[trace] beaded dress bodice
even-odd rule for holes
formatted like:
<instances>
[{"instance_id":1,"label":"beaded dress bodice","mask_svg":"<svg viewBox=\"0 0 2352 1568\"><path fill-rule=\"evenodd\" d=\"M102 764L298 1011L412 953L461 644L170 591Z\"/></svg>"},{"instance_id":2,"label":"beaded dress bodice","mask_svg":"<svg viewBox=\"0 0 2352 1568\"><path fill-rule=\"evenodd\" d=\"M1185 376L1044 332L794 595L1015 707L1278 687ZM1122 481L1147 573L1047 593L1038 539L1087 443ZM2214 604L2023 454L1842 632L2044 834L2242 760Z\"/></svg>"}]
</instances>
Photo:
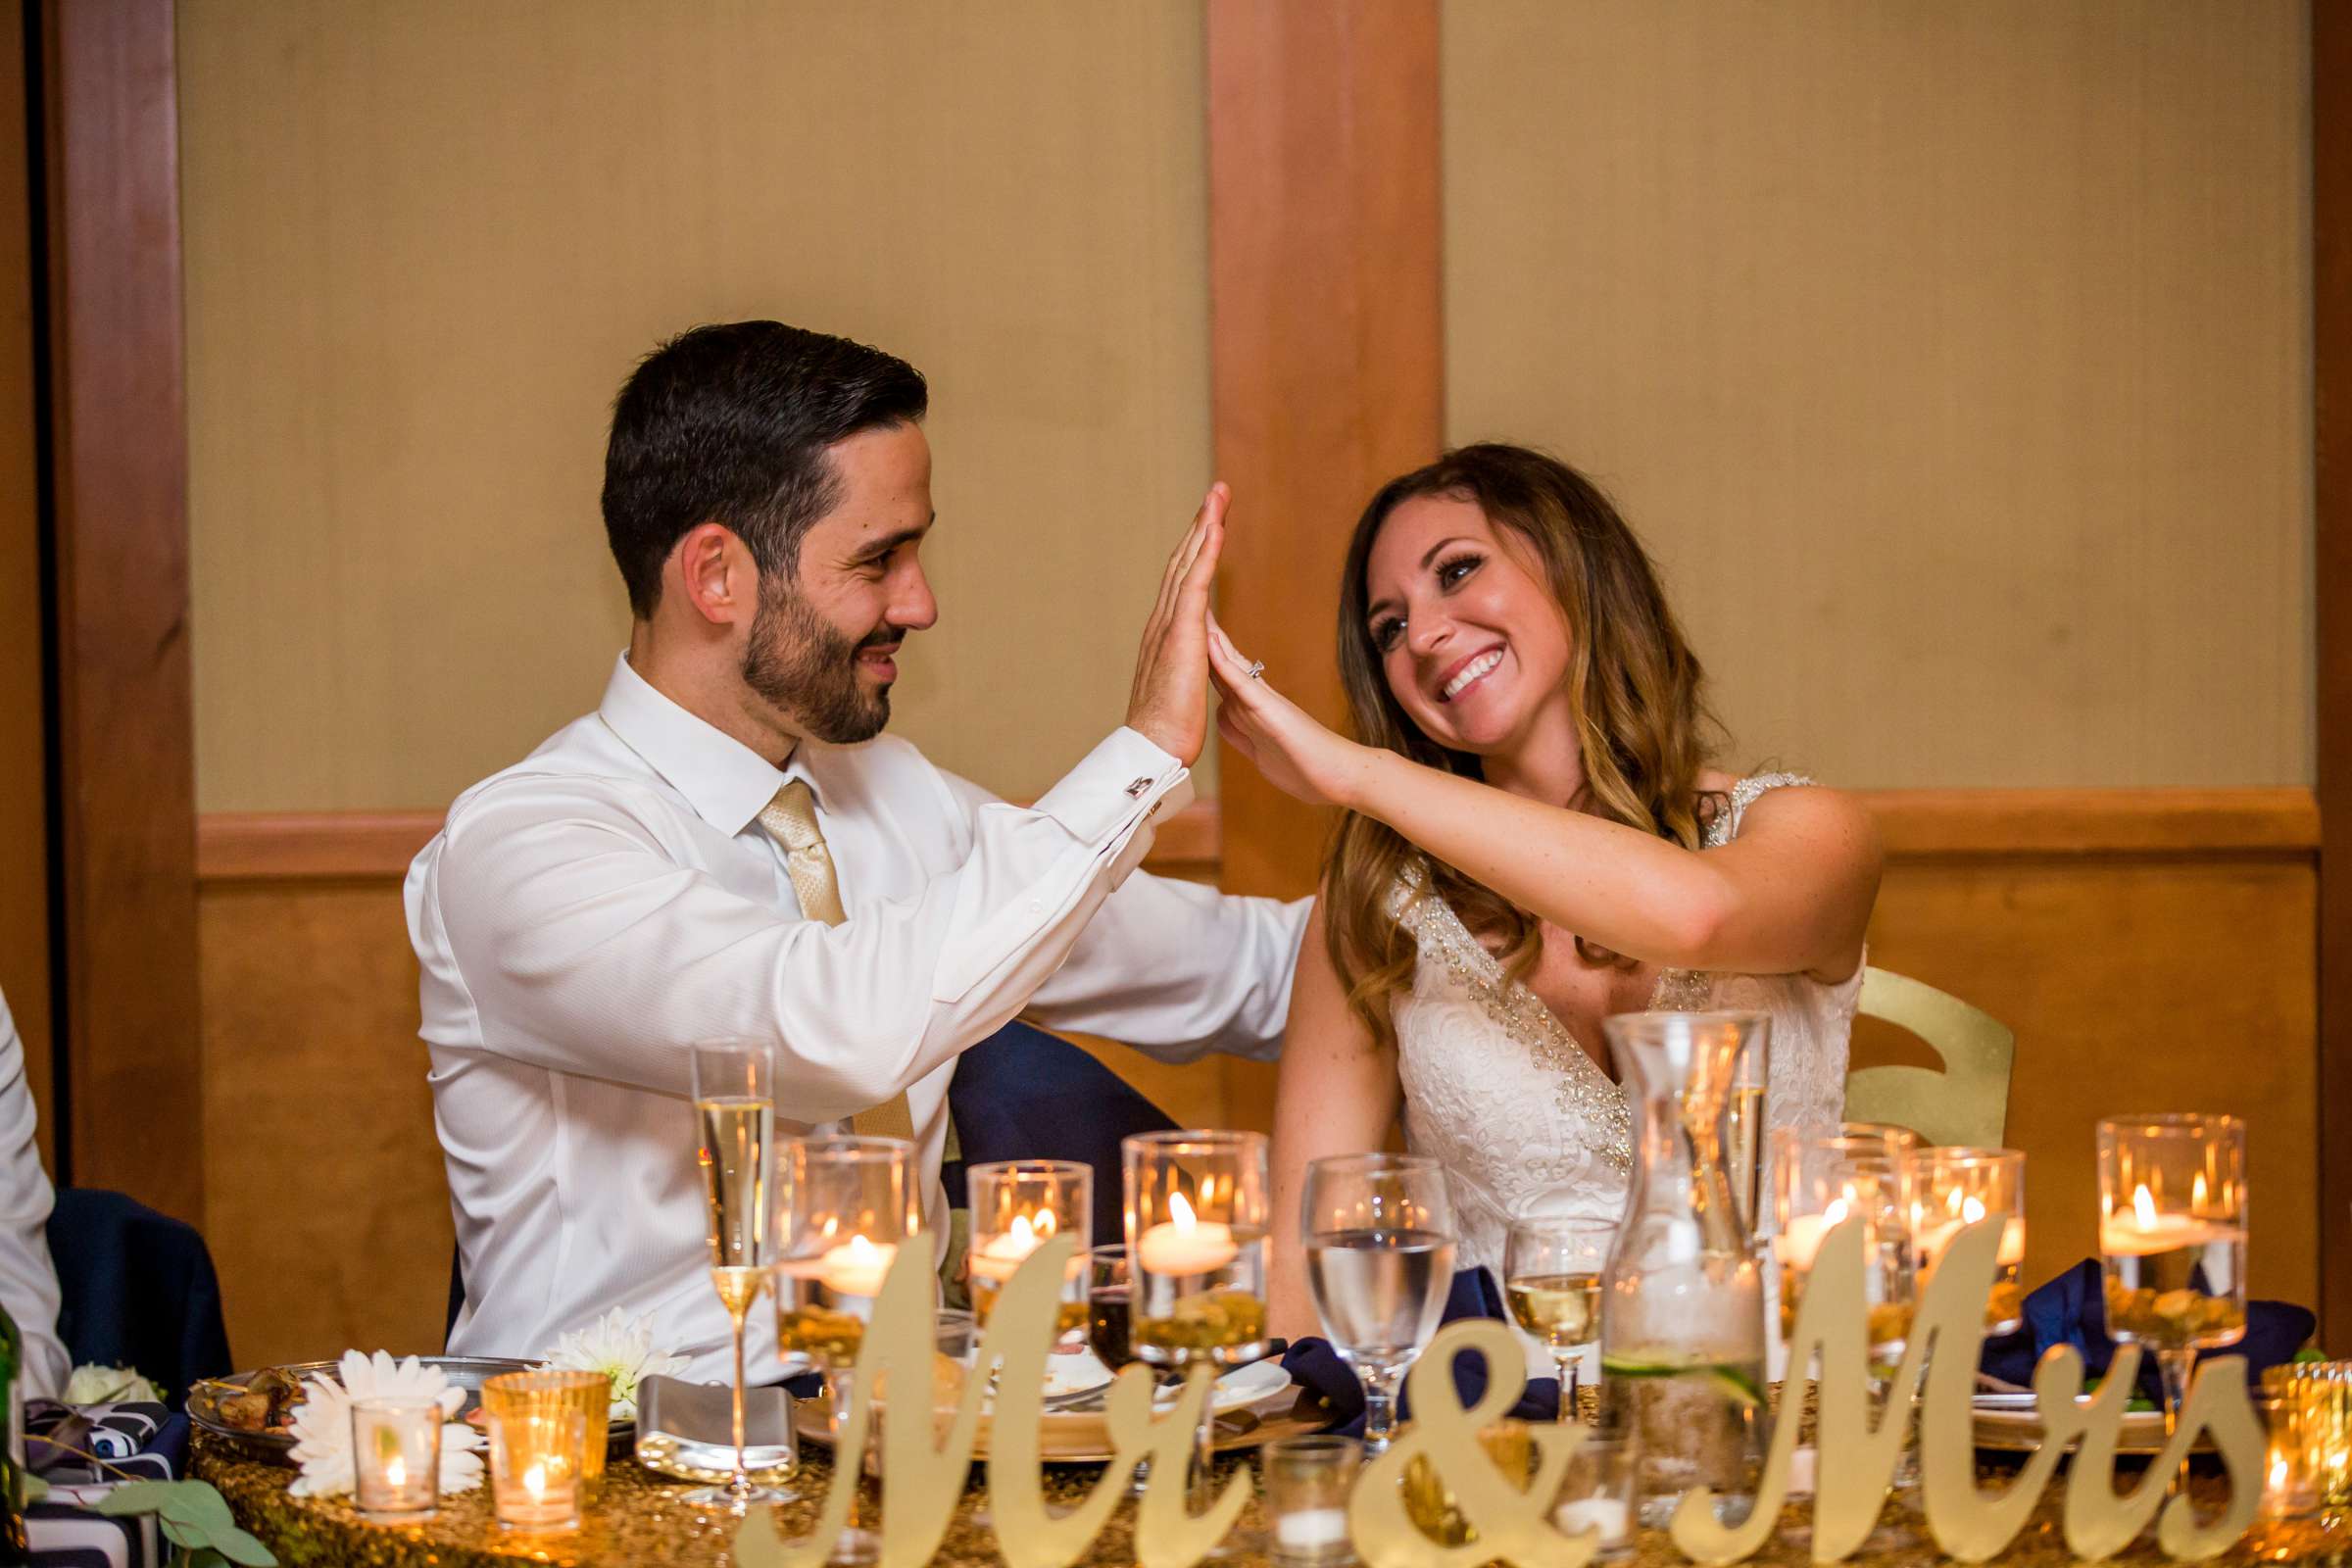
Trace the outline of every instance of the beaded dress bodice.
<instances>
[{"instance_id":1,"label":"beaded dress bodice","mask_svg":"<svg viewBox=\"0 0 2352 1568\"><path fill-rule=\"evenodd\" d=\"M1613 1220L1623 1211L1633 1158L1631 1109L1625 1093L1531 989L1511 979L1443 900L1425 895L1427 866L1414 859L1392 887L1388 910L1416 940L1418 955L1413 988L1393 1002L1408 1148L1439 1160L1448 1173L1460 1238L1456 1266L1486 1265L1500 1280L1507 1214L1538 1201L1547 1209ZM1763 1009L1774 1018L1766 1125L1830 1129L1841 1116L1849 1033L1863 974L1859 965L1851 979L1831 987L1801 975L1740 975L1666 969L1657 978L1649 1005L1663 1009ZM1799 775L1766 774L1740 780L1709 826L1703 848L1715 849L1735 838L1745 808L1769 789L1812 783Z\"/></svg>"}]
</instances>

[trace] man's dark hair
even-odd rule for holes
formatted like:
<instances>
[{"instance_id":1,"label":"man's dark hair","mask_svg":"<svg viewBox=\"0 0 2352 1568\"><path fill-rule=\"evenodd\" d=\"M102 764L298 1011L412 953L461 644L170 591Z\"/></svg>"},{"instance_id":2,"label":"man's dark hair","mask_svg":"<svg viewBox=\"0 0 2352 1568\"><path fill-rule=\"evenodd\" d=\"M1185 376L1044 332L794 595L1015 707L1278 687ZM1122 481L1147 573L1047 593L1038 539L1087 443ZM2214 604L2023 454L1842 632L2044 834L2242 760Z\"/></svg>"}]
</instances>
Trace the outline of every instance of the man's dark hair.
<instances>
[{"instance_id":1,"label":"man's dark hair","mask_svg":"<svg viewBox=\"0 0 2352 1568\"><path fill-rule=\"evenodd\" d=\"M867 345L768 320L701 325L662 345L640 364L615 399L601 501L608 536L637 618L649 618L659 599L662 564L683 535L706 520L721 523L743 539L762 576L795 577L801 539L838 499L838 482L825 448L862 430L921 420L927 409L927 386L921 374L904 361Z\"/></svg>"}]
</instances>

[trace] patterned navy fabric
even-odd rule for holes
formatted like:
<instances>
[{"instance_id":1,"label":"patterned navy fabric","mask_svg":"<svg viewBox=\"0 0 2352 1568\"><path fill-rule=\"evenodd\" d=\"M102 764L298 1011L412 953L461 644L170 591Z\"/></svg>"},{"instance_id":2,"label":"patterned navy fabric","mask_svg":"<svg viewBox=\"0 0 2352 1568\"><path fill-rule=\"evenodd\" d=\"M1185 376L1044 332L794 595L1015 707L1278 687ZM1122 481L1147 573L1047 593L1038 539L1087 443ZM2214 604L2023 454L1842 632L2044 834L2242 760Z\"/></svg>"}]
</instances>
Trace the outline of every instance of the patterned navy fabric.
<instances>
[{"instance_id":1,"label":"patterned navy fabric","mask_svg":"<svg viewBox=\"0 0 2352 1568\"><path fill-rule=\"evenodd\" d=\"M2085 1259L2029 1294L2023 1303L2024 1325L2013 1334L1985 1342L1979 1363L1983 1372L2013 1385L2031 1386L2034 1369L2044 1350L2063 1344L2080 1350L2088 1373L2104 1375L2117 1348L2105 1326L2102 1268L2097 1259ZM2248 1300L2246 1334L2241 1343L2216 1354L2244 1356L2249 1384L2258 1390L2262 1371L2289 1360L2309 1340L2317 1327L2312 1311L2283 1301ZM2143 1354L2137 1380L2137 1392L2152 1401L2162 1402L2161 1377L2153 1354Z\"/></svg>"},{"instance_id":2,"label":"patterned navy fabric","mask_svg":"<svg viewBox=\"0 0 2352 1568\"><path fill-rule=\"evenodd\" d=\"M216 1271L198 1231L117 1193L67 1188L58 1193L46 1235L59 1273L62 1295L59 1333L74 1362L133 1366L158 1384L172 1409L179 1409L188 1387L197 1380L233 1371Z\"/></svg>"},{"instance_id":3,"label":"patterned navy fabric","mask_svg":"<svg viewBox=\"0 0 2352 1568\"><path fill-rule=\"evenodd\" d=\"M1314 1393L1335 1417L1330 1431L1361 1438L1364 1426L1364 1398L1358 1377L1323 1338L1295 1341L1282 1355L1282 1365L1295 1381ZM1492 1275L1483 1265L1455 1273L1443 1314L1445 1323L1463 1318L1505 1319L1503 1298ZM1559 1406L1559 1385L1554 1378L1531 1378L1509 1416L1529 1421L1556 1419ZM1489 1378L1482 1358L1465 1353L1456 1357L1452 1370L1457 1395L1465 1408L1484 1396ZM1409 1401L1399 1398L1399 1417L1409 1418ZM1518 1374L1525 1363L1519 1361L1505 1370L1506 1375Z\"/></svg>"},{"instance_id":4,"label":"patterned navy fabric","mask_svg":"<svg viewBox=\"0 0 2352 1568\"><path fill-rule=\"evenodd\" d=\"M1121 1140L1131 1134L1173 1129L1175 1125L1162 1111L1084 1050L1044 1031L1016 1020L957 1057L949 1102L965 1164L1011 1159L1066 1159L1093 1167L1094 1245L1116 1245L1123 1240ZM951 1202L960 1194L951 1185Z\"/></svg>"}]
</instances>

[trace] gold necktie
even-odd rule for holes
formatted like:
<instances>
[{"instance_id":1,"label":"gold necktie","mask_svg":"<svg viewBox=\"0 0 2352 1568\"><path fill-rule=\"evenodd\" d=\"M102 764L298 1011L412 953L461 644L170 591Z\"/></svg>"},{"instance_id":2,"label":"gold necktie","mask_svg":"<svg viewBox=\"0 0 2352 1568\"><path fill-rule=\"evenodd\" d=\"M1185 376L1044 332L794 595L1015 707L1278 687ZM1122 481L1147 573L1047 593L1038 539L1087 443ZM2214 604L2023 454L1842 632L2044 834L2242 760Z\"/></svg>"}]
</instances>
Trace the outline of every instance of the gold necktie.
<instances>
[{"instance_id":1,"label":"gold necktie","mask_svg":"<svg viewBox=\"0 0 2352 1568\"><path fill-rule=\"evenodd\" d=\"M789 779L758 815L760 826L786 850L787 871L804 916L836 927L846 921L836 869L817 822L811 790L806 780ZM907 1099L904 1091L885 1102L855 1115L852 1127L859 1135L912 1140L913 1131Z\"/></svg>"}]
</instances>

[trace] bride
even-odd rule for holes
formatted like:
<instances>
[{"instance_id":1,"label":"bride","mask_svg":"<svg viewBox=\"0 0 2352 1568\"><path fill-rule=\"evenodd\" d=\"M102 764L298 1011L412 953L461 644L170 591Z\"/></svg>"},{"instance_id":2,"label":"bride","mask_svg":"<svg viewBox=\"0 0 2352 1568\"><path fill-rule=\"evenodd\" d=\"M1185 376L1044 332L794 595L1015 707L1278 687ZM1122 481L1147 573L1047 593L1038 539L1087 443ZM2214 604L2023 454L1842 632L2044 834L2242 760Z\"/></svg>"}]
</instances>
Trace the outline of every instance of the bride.
<instances>
[{"instance_id":1,"label":"bride","mask_svg":"<svg viewBox=\"0 0 2352 1568\"><path fill-rule=\"evenodd\" d=\"M1358 742L1332 733L1280 694L1217 627L1210 638L1223 739L1288 794L1344 808L1298 967L1277 1094L1274 1167L1275 1258L1299 1258L1299 1193L1311 1158L1381 1148L1400 1107L1408 1148L1442 1162L1455 1193L1459 1265L1500 1270L1505 1215L1536 1202L1614 1219L1622 1210L1632 1157L1630 1106L1608 1067L1600 1020L1647 1007L1766 1009L1774 1018L1767 1124L1830 1128L1840 1116L1848 1040L1882 858L1870 815L1856 800L1785 773L1739 778L1708 767L1700 668L1673 617L1643 550L1603 494L1566 464L1520 447L1467 446L1386 485L1362 514L1346 560L1339 632L1343 680ZM1320 1333L1300 1270L1274 1278L1272 1332L1293 1337Z\"/></svg>"}]
</instances>

